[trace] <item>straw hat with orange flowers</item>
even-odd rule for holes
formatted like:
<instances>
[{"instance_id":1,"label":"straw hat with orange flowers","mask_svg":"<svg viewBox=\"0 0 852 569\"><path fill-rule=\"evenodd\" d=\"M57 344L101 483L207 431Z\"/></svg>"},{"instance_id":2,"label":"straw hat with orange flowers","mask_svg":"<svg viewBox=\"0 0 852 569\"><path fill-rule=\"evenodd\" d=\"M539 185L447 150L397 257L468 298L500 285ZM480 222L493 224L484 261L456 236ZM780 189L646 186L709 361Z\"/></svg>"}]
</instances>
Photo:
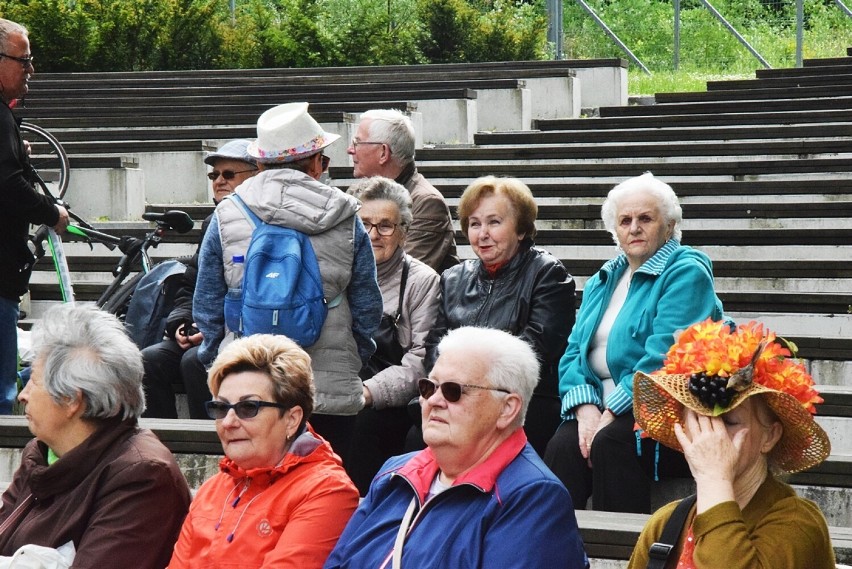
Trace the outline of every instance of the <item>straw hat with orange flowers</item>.
<instances>
[{"instance_id":1,"label":"straw hat with orange flowers","mask_svg":"<svg viewBox=\"0 0 852 569\"><path fill-rule=\"evenodd\" d=\"M649 375L637 371L634 380L634 414L639 425L649 436L671 448L682 451L674 432L674 424L682 421L684 406L702 415L718 416L735 408L751 396L760 394L783 425L783 435L768 457L774 465L786 472L799 472L821 463L830 454L830 442L825 432L814 420L815 406L823 401L813 387L813 380L800 362L791 358L790 350L779 342L775 335L756 321L741 325L733 330L726 322L715 322L709 319L686 329L669 350L663 368ZM720 388L720 395L709 400L700 390L698 378L704 383L709 376Z\"/></svg>"}]
</instances>

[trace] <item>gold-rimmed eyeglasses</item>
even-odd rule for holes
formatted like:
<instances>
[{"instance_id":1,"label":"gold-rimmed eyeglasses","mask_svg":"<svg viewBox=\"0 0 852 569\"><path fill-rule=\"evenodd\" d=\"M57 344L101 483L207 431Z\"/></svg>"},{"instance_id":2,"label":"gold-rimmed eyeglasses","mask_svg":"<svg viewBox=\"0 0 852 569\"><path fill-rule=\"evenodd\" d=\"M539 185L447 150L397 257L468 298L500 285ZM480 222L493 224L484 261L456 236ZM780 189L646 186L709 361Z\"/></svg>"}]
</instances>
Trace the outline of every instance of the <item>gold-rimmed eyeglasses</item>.
<instances>
[{"instance_id":1,"label":"gold-rimmed eyeglasses","mask_svg":"<svg viewBox=\"0 0 852 569\"><path fill-rule=\"evenodd\" d=\"M384 142L372 141L360 141L356 138L351 139L351 145L356 151L359 145L384 145Z\"/></svg>"}]
</instances>

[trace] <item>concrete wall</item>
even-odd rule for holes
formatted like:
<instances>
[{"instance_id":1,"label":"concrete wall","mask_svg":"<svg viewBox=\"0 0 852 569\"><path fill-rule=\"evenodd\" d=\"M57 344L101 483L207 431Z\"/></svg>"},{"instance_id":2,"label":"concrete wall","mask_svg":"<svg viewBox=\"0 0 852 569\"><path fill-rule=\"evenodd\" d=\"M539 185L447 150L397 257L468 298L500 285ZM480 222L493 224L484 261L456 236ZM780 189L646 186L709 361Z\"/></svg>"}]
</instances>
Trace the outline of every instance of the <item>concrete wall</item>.
<instances>
[{"instance_id":1,"label":"concrete wall","mask_svg":"<svg viewBox=\"0 0 852 569\"><path fill-rule=\"evenodd\" d=\"M531 114L533 119L574 118L580 116L581 106L581 95L582 87L581 82L572 77L552 77L550 78L533 78L524 80L531 93Z\"/></svg>"},{"instance_id":2,"label":"concrete wall","mask_svg":"<svg viewBox=\"0 0 852 569\"><path fill-rule=\"evenodd\" d=\"M477 120L476 131L496 131L527 130L531 129L531 90L524 88L515 89L483 89L477 91Z\"/></svg>"},{"instance_id":3,"label":"concrete wall","mask_svg":"<svg viewBox=\"0 0 852 569\"><path fill-rule=\"evenodd\" d=\"M212 200L212 189L205 176L209 168L202 162L207 152L197 151L182 151L180 152L150 152L136 154L139 167L143 171L145 180L144 193L144 200L148 203L206 203ZM210 151L216 150L220 145L209 147Z\"/></svg>"},{"instance_id":4,"label":"concrete wall","mask_svg":"<svg viewBox=\"0 0 852 569\"><path fill-rule=\"evenodd\" d=\"M135 159L126 159L127 167L106 169L78 169L72 170L66 198L71 205L74 212L89 221L102 219L115 220L140 219L145 209L145 175Z\"/></svg>"},{"instance_id":5,"label":"concrete wall","mask_svg":"<svg viewBox=\"0 0 852 569\"><path fill-rule=\"evenodd\" d=\"M599 67L594 68L576 68L577 77L581 85L581 104L582 108L613 106L626 106L628 101L627 76L627 69L622 67Z\"/></svg>"},{"instance_id":6,"label":"concrete wall","mask_svg":"<svg viewBox=\"0 0 852 569\"><path fill-rule=\"evenodd\" d=\"M424 144L473 144L473 136L477 129L477 101L469 99L442 99L418 101L418 109L423 115L423 126L422 130Z\"/></svg>"}]
</instances>

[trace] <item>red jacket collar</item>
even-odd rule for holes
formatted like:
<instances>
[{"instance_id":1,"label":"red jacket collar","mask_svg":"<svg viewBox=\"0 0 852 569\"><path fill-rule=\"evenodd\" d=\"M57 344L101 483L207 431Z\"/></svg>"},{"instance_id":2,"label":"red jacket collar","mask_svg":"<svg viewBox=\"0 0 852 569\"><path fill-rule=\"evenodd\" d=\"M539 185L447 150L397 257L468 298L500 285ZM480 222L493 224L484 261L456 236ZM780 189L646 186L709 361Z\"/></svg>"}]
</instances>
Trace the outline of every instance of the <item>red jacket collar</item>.
<instances>
[{"instance_id":1,"label":"red jacket collar","mask_svg":"<svg viewBox=\"0 0 852 569\"><path fill-rule=\"evenodd\" d=\"M519 428L506 439L484 462L455 480L452 486L458 486L464 484L472 485L484 492L491 492L495 486L497 478L510 463L520 454L527 442L527 438L523 428ZM417 492L420 501L422 504L438 472L439 468L432 450L428 448L417 454L397 471L397 474L405 478Z\"/></svg>"}]
</instances>

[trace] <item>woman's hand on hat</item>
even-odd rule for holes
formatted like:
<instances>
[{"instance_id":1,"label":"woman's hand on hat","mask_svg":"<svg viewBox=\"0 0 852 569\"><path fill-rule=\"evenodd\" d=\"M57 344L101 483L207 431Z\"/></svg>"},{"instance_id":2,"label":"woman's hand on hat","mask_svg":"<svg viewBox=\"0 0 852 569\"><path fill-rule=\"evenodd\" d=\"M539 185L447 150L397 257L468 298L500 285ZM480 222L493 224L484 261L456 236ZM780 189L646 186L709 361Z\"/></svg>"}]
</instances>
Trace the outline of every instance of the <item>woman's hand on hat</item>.
<instances>
[{"instance_id":1,"label":"woman's hand on hat","mask_svg":"<svg viewBox=\"0 0 852 569\"><path fill-rule=\"evenodd\" d=\"M698 502L697 511L700 513L716 504L734 499L734 478L736 474L737 463L746 435L745 430L739 430L732 438L728 433L724 420L720 417L712 417L700 415L689 409L685 409L683 424L677 422L674 426L674 432L682 448L698 489Z\"/></svg>"},{"instance_id":2,"label":"woman's hand on hat","mask_svg":"<svg viewBox=\"0 0 852 569\"><path fill-rule=\"evenodd\" d=\"M597 433L602 414L598 407L592 403L578 406L575 412L578 423L578 434L580 451L583 457L588 460L590 456L590 451L595 434ZM589 463L590 468L592 463Z\"/></svg>"}]
</instances>

